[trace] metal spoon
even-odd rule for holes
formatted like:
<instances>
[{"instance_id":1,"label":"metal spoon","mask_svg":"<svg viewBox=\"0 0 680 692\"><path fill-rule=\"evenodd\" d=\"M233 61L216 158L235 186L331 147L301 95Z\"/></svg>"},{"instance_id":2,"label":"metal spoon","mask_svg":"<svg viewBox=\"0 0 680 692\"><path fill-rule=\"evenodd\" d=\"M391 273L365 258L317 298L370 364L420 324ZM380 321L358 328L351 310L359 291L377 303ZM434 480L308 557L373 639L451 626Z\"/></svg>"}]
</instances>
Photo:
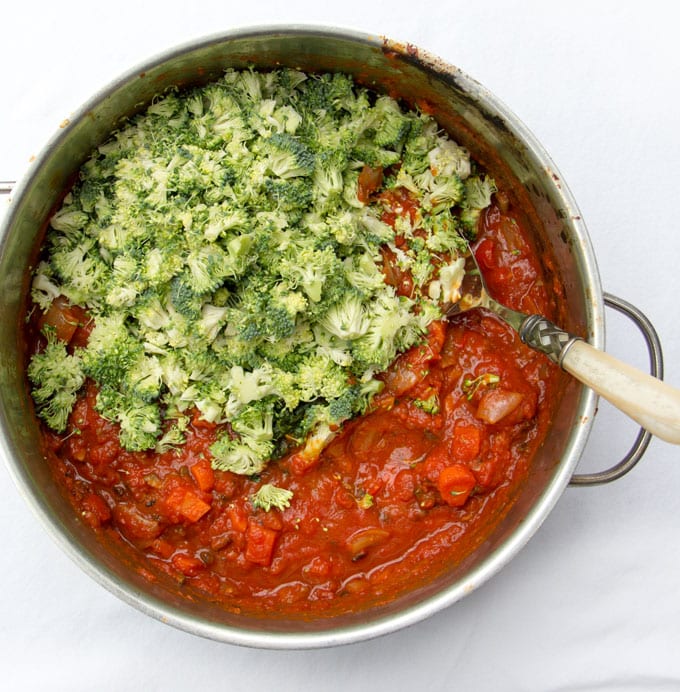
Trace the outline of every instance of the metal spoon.
<instances>
[{"instance_id":1,"label":"metal spoon","mask_svg":"<svg viewBox=\"0 0 680 692\"><path fill-rule=\"evenodd\" d=\"M499 303L490 296L481 271L472 252L465 257L465 274L460 289L461 297L459 301L450 305L444 312L448 318L475 308L482 307L492 311L517 331L522 341L532 348L543 353L578 380L589 387L654 435L668 442L680 445L680 391L592 346L582 339L563 330L542 315L529 315L519 312Z\"/></svg>"}]
</instances>

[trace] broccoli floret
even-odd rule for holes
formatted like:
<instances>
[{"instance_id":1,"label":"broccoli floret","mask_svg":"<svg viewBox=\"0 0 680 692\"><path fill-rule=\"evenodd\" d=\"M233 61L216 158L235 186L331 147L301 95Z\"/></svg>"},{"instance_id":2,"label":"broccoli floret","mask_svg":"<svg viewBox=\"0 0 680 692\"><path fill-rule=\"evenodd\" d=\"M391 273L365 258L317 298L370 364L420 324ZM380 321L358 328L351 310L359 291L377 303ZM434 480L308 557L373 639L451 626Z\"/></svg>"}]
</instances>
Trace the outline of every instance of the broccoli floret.
<instances>
[{"instance_id":1,"label":"broccoli floret","mask_svg":"<svg viewBox=\"0 0 680 692\"><path fill-rule=\"evenodd\" d=\"M95 325L89 336L88 343L82 354L83 371L97 383L116 388L125 380L128 370L134 366L143 349L142 344L131 334L126 325L126 317L124 313L116 312L109 315L101 315L96 318Z\"/></svg>"},{"instance_id":2,"label":"broccoli floret","mask_svg":"<svg viewBox=\"0 0 680 692\"><path fill-rule=\"evenodd\" d=\"M316 204L319 209L332 211L337 210L344 186L343 173L347 165L348 153L342 150L326 150L318 155L313 177L313 193Z\"/></svg>"},{"instance_id":3,"label":"broccoli floret","mask_svg":"<svg viewBox=\"0 0 680 692\"><path fill-rule=\"evenodd\" d=\"M425 204L435 213L442 209L456 205L464 198L465 192L465 188L463 183L457 175L453 174L449 176L439 175L434 175L429 169L413 177L414 181L425 194Z\"/></svg>"},{"instance_id":4,"label":"broccoli floret","mask_svg":"<svg viewBox=\"0 0 680 692\"><path fill-rule=\"evenodd\" d=\"M238 330L238 334L241 339L256 344L261 340L269 340L286 339L294 333L296 324L296 315L307 304L296 299L297 294L292 291L289 299L284 295L276 295L269 282L260 277L251 281L239 295L238 314L235 324Z\"/></svg>"},{"instance_id":5,"label":"broccoli floret","mask_svg":"<svg viewBox=\"0 0 680 692\"><path fill-rule=\"evenodd\" d=\"M141 451L155 448L161 429L161 418L159 406L134 399L127 399L127 404L118 411L116 419L120 426L120 440L121 446L130 451Z\"/></svg>"},{"instance_id":6,"label":"broccoli floret","mask_svg":"<svg viewBox=\"0 0 680 692\"><path fill-rule=\"evenodd\" d=\"M412 119L403 114L397 102L393 98L382 96L377 99L372 113L374 118L373 125L375 132L375 144L379 147L397 151L400 151L402 146L410 131Z\"/></svg>"},{"instance_id":7,"label":"broccoli floret","mask_svg":"<svg viewBox=\"0 0 680 692\"><path fill-rule=\"evenodd\" d=\"M267 512L274 508L281 510L288 508L293 495L292 491L269 484L263 484L255 494L251 496L251 503L254 509L260 508Z\"/></svg>"},{"instance_id":8,"label":"broccoli floret","mask_svg":"<svg viewBox=\"0 0 680 692\"><path fill-rule=\"evenodd\" d=\"M264 149L269 170L275 175L281 178L286 179L301 176L309 176L314 172L315 158L313 151L299 139L287 133L283 132L274 134L265 142Z\"/></svg>"},{"instance_id":9,"label":"broccoli floret","mask_svg":"<svg viewBox=\"0 0 680 692\"><path fill-rule=\"evenodd\" d=\"M355 339L365 334L369 327L369 319L366 313L366 307L358 294L349 293L340 301L331 307L320 320L320 325L331 334L343 340Z\"/></svg>"},{"instance_id":10,"label":"broccoli floret","mask_svg":"<svg viewBox=\"0 0 680 692\"><path fill-rule=\"evenodd\" d=\"M483 209L487 207L491 202L491 198L493 194L497 189L494 181L487 176L475 176L468 178L465 182L465 199L462 205L461 219L465 225L466 229L474 238L477 232L477 223Z\"/></svg>"},{"instance_id":11,"label":"broccoli floret","mask_svg":"<svg viewBox=\"0 0 680 692\"><path fill-rule=\"evenodd\" d=\"M131 393L124 393L112 386L106 384L101 386L97 395L95 407L102 417L120 424L119 440L122 447L130 451L141 451L155 448L161 431L161 414L158 405L145 401Z\"/></svg>"},{"instance_id":12,"label":"broccoli floret","mask_svg":"<svg viewBox=\"0 0 680 692\"><path fill-rule=\"evenodd\" d=\"M301 358L307 353L314 351L316 347L315 336L306 320L301 319L296 322L294 331L288 337L262 342L257 349L264 359L272 363L278 368L288 372L294 372Z\"/></svg>"},{"instance_id":13,"label":"broccoli floret","mask_svg":"<svg viewBox=\"0 0 680 692\"><path fill-rule=\"evenodd\" d=\"M330 399L339 397L348 386L348 376L344 369L327 356L311 354L305 357L299 365L296 374L296 385L300 392L300 398L304 401L312 401L318 398Z\"/></svg>"},{"instance_id":14,"label":"broccoli floret","mask_svg":"<svg viewBox=\"0 0 680 692\"><path fill-rule=\"evenodd\" d=\"M269 199L272 203L271 208L282 211L289 215L290 223L296 223L310 206L313 196L313 189L306 180L297 178L282 180L267 178L265 181L265 190Z\"/></svg>"},{"instance_id":15,"label":"broccoli floret","mask_svg":"<svg viewBox=\"0 0 680 692\"><path fill-rule=\"evenodd\" d=\"M331 248L320 250L305 246L296 246L290 248L289 252L281 259L278 269L282 276L294 287L299 285L311 301L318 303L322 298L322 293L326 287L341 271L341 262Z\"/></svg>"},{"instance_id":16,"label":"broccoli floret","mask_svg":"<svg viewBox=\"0 0 680 692\"><path fill-rule=\"evenodd\" d=\"M106 295L112 280L110 269L96 250L94 238L84 238L72 247L63 245L56 248L51 257L53 267L61 281L61 291L73 304L86 305L93 305L99 303Z\"/></svg>"},{"instance_id":17,"label":"broccoli floret","mask_svg":"<svg viewBox=\"0 0 680 692\"><path fill-rule=\"evenodd\" d=\"M413 401L414 405L427 413L434 415L438 414L440 410L440 404L439 399L436 393L434 393L426 399L416 399Z\"/></svg>"},{"instance_id":18,"label":"broccoli floret","mask_svg":"<svg viewBox=\"0 0 680 692\"><path fill-rule=\"evenodd\" d=\"M466 242L459 230L459 224L456 218L447 209L435 214L429 215L424 224L428 231L428 234L425 241L427 248L433 252L438 253L452 252L457 254L466 252Z\"/></svg>"},{"instance_id":19,"label":"broccoli floret","mask_svg":"<svg viewBox=\"0 0 680 692\"><path fill-rule=\"evenodd\" d=\"M274 451L273 432L273 404L271 399L254 401L244 408L232 421L231 428L238 437L232 437L226 434L222 435L211 447L211 453L213 457L213 466L222 470L229 470L235 473L248 474L259 472L266 465Z\"/></svg>"},{"instance_id":20,"label":"broccoli floret","mask_svg":"<svg viewBox=\"0 0 680 692\"><path fill-rule=\"evenodd\" d=\"M217 469L243 475L251 475L262 471L270 457L274 448L272 444L251 445L240 440L232 439L226 433L210 446L210 450L212 457L212 466Z\"/></svg>"},{"instance_id":21,"label":"broccoli floret","mask_svg":"<svg viewBox=\"0 0 680 692\"><path fill-rule=\"evenodd\" d=\"M225 325L229 311L227 307L214 305L206 303L202 306L200 319L197 324L198 332L205 337L208 342L213 342L217 336L221 328Z\"/></svg>"},{"instance_id":22,"label":"broccoli floret","mask_svg":"<svg viewBox=\"0 0 680 692\"><path fill-rule=\"evenodd\" d=\"M258 444L270 442L273 438L273 403L271 399L261 399L251 403L234 418L231 423L232 429L239 434L241 440L246 440Z\"/></svg>"},{"instance_id":23,"label":"broccoli floret","mask_svg":"<svg viewBox=\"0 0 680 692\"><path fill-rule=\"evenodd\" d=\"M450 263L441 267L439 271L439 278L435 281L431 282L429 289L429 294L432 299L446 305L455 304L460 300L461 296L460 290L465 274L465 261L463 257L460 257Z\"/></svg>"},{"instance_id":24,"label":"broccoli floret","mask_svg":"<svg viewBox=\"0 0 680 692\"><path fill-rule=\"evenodd\" d=\"M372 306L369 326L365 334L352 342L352 352L357 362L366 368L372 369L376 372L386 369L400 351L414 345L423 332L417 316L412 312L413 302L406 298L387 293L379 296Z\"/></svg>"},{"instance_id":25,"label":"broccoli floret","mask_svg":"<svg viewBox=\"0 0 680 692\"><path fill-rule=\"evenodd\" d=\"M48 310L52 303L61 293L61 289L57 284L50 264L43 261L37 265L32 281L31 288L31 299L44 313Z\"/></svg>"},{"instance_id":26,"label":"broccoli floret","mask_svg":"<svg viewBox=\"0 0 680 692\"><path fill-rule=\"evenodd\" d=\"M226 276L230 274L231 264L229 255L217 245L211 244L189 252L185 261L187 270L183 277L183 281L195 294L202 295L214 291L221 285ZM179 299L182 305L186 304L186 299Z\"/></svg>"},{"instance_id":27,"label":"broccoli floret","mask_svg":"<svg viewBox=\"0 0 680 692\"><path fill-rule=\"evenodd\" d=\"M67 238L75 236L77 238L80 236L79 232L86 226L89 221L89 215L76 207L72 207L67 205L61 209L50 218L50 225L54 230L61 231Z\"/></svg>"},{"instance_id":28,"label":"broccoli floret","mask_svg":"<svg viewBox=\"0 0 680 692\"><path fill-rule=\"evenodd\" d=\"M171 449L180 447L186 442L186 430L189 425L189 418L185 416L179 415L176 420L163 434L157 442L155 447L155 451L161 454L166 452Z\"/></svg>"},{"instance_id":29,"label":"broccoli floret","mask_svg":"<svg viewBox=\"0 0 680 692\"><path fill-rule=\"evenodd\" d=\"M385 168L393 165L399 163L401 158L399 153L395 151L381 147L373 142L366 141L358 143L352 150L352 156L355 160L376 168L380 167Z\"/></svg>"},{"instance_id":30,"label":"broccoli floret","mask_svg":"<svg viewBox=\"0 0 680 692\"><path fill-rule=\"evenodd\" d=\"M27 375L32 385L31 393L37 408L38 415L57 433L65 430L68 418L76 401L78 392L85 380L81 359L78 355L68 353L64 342L57 339L52 330L46 330L47 344L44 350L33 357L28 367Z\"/></svg>"},{"instance_id":31,"label":"broccoli floret","mask_svg":"<svg viewBox=\"0 0 680 692\"><path fill-rule=\"evenodd\" d=\"M460 178L455 174L448 177L442 176L436 176L433 180L429 188L430 194L430 202L434 209L451 207L457 204L463 199L465 192L463 184Z\"/></svg>"},{"instance_id":32,"label":"broccoli floret","mask_svg":"<svg viewBox=\"0 0 680 692\"><path fill-rule=\"evenodd\" d=\"M374 395L382 389L383 385L382 381L375 379L371 379L366 382L353 385L344 391L342 395L329 403L328 408L329 419L337 424L342 423L352 418L356 415L365 413Z\"/></svg>"},{"instance_id":33,"label":"broccoli floret","mask_svg":"<svg viewBox=\"0 0 680 692\"><path fill-rule=\"evenodd\" d=\"M199 316L203 302L202 296L194 291L190 284L190 279L186 274L182 277L175 277L170 283L170 298L173 308L181 315L190 319L195 319Z\"/></svg>"},{"instance_id":34,"label":"broccoli floret","mask_svg":"<svg viewBox=\"0 0 680 692\"><path fill-rule=\"evenodd\" d=\"M130 390L134 395L144 401L150 402L158 398L161 391L163 372L160 362L157 356L148 356L141 353L136 362L126 371L124 383L125 388Z\"/></svg>"},{"instance_id":35,"label":"broccoli floret","mask_svg":"<svg viewBox=\"0 0 680 692\"><path fill-rule=\"evenodd\" d=\"M253 369L252 371L245 371L241 366L233 366L230 370L230 390L231 396L241 407L254 401L260 400L273 393L273 385L274 371L272 367L264 363L260 368Z\"/></svg>"},{"instance_id":36,"label":"broccoli floret","mask_svg":"<svg viewBox=\"0 0 680 692\"><path fill-rule=\"evenodd\" d=\"M341 73L314 75L304 83L304 89L300 90L298 101L300 107L309 113L308 117L313 118L326 113L334 113L338 111L347 111L352 112L356 107L357 96L354 91L354 86L351 78Z\"/></svg>"},{"instance_id":37,"label":"broccoli floret","mask_svg":"<svg viewBox=\"0 0 680 692\"><path fill-rule=\"evenodd\" d=\"M442 176L447 177L456 176L462 180L466 179L471 174L471 167L469 155L467 151L451 140L444 138L440 138L436 146L430 149L427 156L433 176Z\"/></svg>"}]
</instances>

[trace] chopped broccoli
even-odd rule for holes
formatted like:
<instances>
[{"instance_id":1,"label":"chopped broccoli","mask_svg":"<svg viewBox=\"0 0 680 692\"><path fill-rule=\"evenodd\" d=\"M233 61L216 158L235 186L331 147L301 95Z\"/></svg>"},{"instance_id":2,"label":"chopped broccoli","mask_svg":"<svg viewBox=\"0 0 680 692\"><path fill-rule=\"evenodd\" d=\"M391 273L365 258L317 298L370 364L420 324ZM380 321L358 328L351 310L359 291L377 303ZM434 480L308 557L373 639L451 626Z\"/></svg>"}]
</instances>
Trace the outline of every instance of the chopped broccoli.
<instances>
[{"instance_id":1,"label":"chopped broccoli","mask_svg":"<svg viewBox=\"0 0 680 692\"><path fill-rule=\"evenodd\" d=\"M254 508L259 508L268 512L273 508L281 510L288 508L293 495L292 491L269 484L263 484L251 498L251 502Z\"/></svg>"},{"instance_id":2,"label":"chopped broccoli","mask_svg":"<svg viewBox=\"0 0 680 692\"><path fill-rule=\"evenodd\" d=\"M300 286L304 291L309 299L315 303L320 301L326 284L341 273L341 264L339 259L330 247L320 250L304 245L291 246L288 253L280 258L278 270L283 277L289 281L292 287Z\"/></svg>"},{"instance_id":3,"label":"chopped broccoli","mask_svg":"<svg viewBox=\"0 0 680 692\"><path fill-rule=\"evenodd\" d=\"M299 139L287 133L274 133L265 143L263 148L267 155L267 165L273 174L281 178L286 179L301 176L308 176L312 174L315 166L315 157L313 151Z\"/></svg>"},{"instance_id":4,"label":"chopped broccoli","mask_svg":"<svg viewBox=\"0 0 680 692\"><path fill-rule=\"evenodd\" d=\"M403 114L397 102L393 98L382 96L376 100L372 113L374 120L375 137L374 141L377 146L391 150L400 151L402 146L410 131L412 118Z\"/></svg>"},{"instance_id":5,"label":"chopped broccoli","mask_svg":"<svg viewBox=\"0 0 680 692\"><path fill-rule=\"evenodd\" d=\"M185 416L179 416L175 422L165 431L160 439L156 442L155 451L161 454L171 449L180 447L185 443L186 439L185 433L189 423L189 419Z\"/></svg>"},{"instance_id":6,"label":"chopped broccoli","mask_svg":"<svg viewBox=\"0 0 680 692\"><path fill-rule=\"evenodd\" d=\"M68 354L65 344L57 339L52 330L47 330L47 345L43 351L33 356L28 367L28 377L33 386L31 393L37 408L38 415L57 433L65 430L69 414L76 400L78 391L84 383L85 377L80 356Z\"/></svg>"},{"instance_id":7,"label":"chopped broccoli","mask_svg":"<svg viewBox=\"0 0 680 692\"><path fill-rule=\"evenodd\" d=\"M331 307L320 321L320 325L331 334L343 340L355 339L365 334L369 326L366 307L358 294L348 293L343 299Z\"/></svg>"},{"instance_id":8,"label":"chopped broccoli","mask_svg":"<svg viewBox=\"0 0 680 692\"><path fill-rule=\"evenodd\" d=\"M414 405L427 413L434 415L438 414L440 410L440 404L439 399L436 393L434 393L426 399L416 399L413 401Z\"/></svg>"},{"instance_id":9,"label":"chopped broccoli","mask_svg":"<svg viewBox=\"0 0 680 692\"><path fill-rule=\"evenodd\" d=\"M264 182L264 187L273 210L283 211L289 215L291 223L297 222L310 207L313 196L312 189L306 180L301 178L291 178L283 180L267 178Z\"/></svg>"},{"instance_id":10,"label":"chopped broccoli","mask_svg":"<svg viewBox=\"0 0 680 692\"><path fill-rule=\"evenodd\" d=\"M90 334L87 346L82 353L82 363L85 374L99 384L117 388L125 379L129 370L136 365L138 357L142 352L142 345L127 328L125 313L115 312L109 315L104 314L96 318L95 325Z\"/></svg>"},{"instance_id":11,"label":"chopped broccoli","mask_svg":"<svg viewBox=\"0 0 680 692\"><path fill-rule=\"evenodd\" d=\"M448 177L455 176L463 180L467 178L471 172L470 158L467 151L451 140L447 139L440 139L435 146L428 152L427 156L432 174L436 177L441 176Z\"/></svg>"},{"instance_id":12,"label":"chopped broccoli","mask_svg":"<svg viewBox=\"0 0 680 692\"><path fill-rule=\"evenodd\" d=\"M54 300L61 294L61 288L55 282L54 271L49 263L41 261L35 269L31 286L31 299L42 311L46 312L49 308Z\"/></svg>"},{"instance_id":13,"label":"chopped broccoli","mask_svg":"<svg viewBox=\"0 0 680 692\"><path fill-rule=\"evenodd\" d=\"M259 399L242 411L232 422L232 429L244 440L257 444L266 443L272 440L273 436L273 407L270 401L263 399Z\"/></svg>"},{"instance_id":14,"label":"chopped broccoli","mask_svg":"<svg viewBox=\"0 0 680 692\"><path fill-rule=\"evenodd\" d=\"M465 182L465 201L461 204L462 208L461 219L470 233L475 237L477 230L477 223L482 210L488 206L491 202L491 198L496 189L495 182L487 176L482 177L478 176L469 177Z\"/></svg>"},{"instance_id":15,"label":"chopped broccoli","mask_svg":"<svg viewBox=\"0 0 680 692\"><path fill-rule=\"evenodd\" d=\"M466 247L461 231L471 232L496 187L491 179L474 171L467 151L450 139L431 116L405 108L391 97L372 93L343 74L311 75L283 68L266 72L227 70L217 82L185 91L171 90L125 124L84 163L78 181L51 220L43 255L34 272L30 296L43 313L61 296L86 309L95 324L86 346L68 350L48 335L47 349L33 358L28 372L38 413L54 430L62 431L86 376L98 386L97 411L120 426L120 442L124 448L166 450L182 444L190 415L222 426L212 449L214 467L244 474L258 473L271 457L301 446L303 456L317 456L344 421L365 411L381 382L373 376L422 339L431 320L441 317L440 302L455 298L460 274L457 258ZM416 285L408 298L398 295L388 280L387 252ZM366 200L358 182L365 164L383 171L379 185ZM409 200L410 214L398 200Z\"/></svg>"},{"instance_id":16,"label":"chopped broccoli","mask_svg":"<svg viewBox=\"0 0 680 692\"><path fill-rule=\"evenodd\" d=\"M267 454L267 450L252 449L247 444L230 439L227 435L224 435L210 447L213 467L217 469L243 475L250 475L262 471L266 462L262 457L263 453Z\"/></svg>"},{"instance_id":17,"label":"chopped broccoli","mask_svg":"<svg viewBox=\"0 0 680 692\"><path fill-rule=\"evenodd\" d=\"M139 451L156 448L161 427L161 419L159 407L149 403L141 403L137 400L130 400L127 406L121 407L116 416L116 420L120 426L120 445L126 449L133 451Z\"/></svg>"},{"instance_id":18,"label":"chopped broccoli","mask_svg":"<svg viewBox=\"0 0 680 692\"><path fill-rule=\"evenodd\" d=\"M418 317L411 311L413 300L385 292L371 305L370 322L365 334L352 342L352 352L356 360L363 366L376 372L386 369L400 351L416 343L423 333Z\"/></svg>"}]
</instances>

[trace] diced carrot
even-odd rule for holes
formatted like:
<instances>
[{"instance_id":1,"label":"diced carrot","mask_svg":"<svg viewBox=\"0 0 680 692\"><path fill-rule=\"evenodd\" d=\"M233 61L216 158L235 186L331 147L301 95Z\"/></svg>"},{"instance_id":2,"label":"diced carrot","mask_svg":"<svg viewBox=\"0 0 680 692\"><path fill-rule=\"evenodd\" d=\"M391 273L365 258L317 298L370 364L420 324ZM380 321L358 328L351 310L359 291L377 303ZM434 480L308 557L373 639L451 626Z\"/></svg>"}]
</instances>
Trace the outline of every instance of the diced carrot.
<instances>
[{"instance_id":1,"label":"diced carrot","mask_svg":"<svg viewBox=\"0 0 680 692\"><path fill-rule=\"evenodd\" d=\"M248 526L247 516L243 509L239 506L233 504L228 507L227 512L233 529L240 532L245 532Z\"/></svg>"},{"instance_id":2,"label":"diced carrot","mask_svg":"<svg viewBox=\"0 0 680 692\"><path fill-rule=\"evenodd\" d=\"M165 540L161 538L158 538L151 543L150 547L153 552L160 557L164 559L168 559L174 554L175 548L170 542Z\"/></svg>"},{"instance_id":3,"label":"diced carrot","mask_svg":"<svg viewBox=\"0 0 680 692\"><path fill-rule=\"evenodd\" d=\"M187 519L192 522L196 522L210 510L211 506L191 491L187 491L182 501L180 508L181 514Z\"/></svg>"},{"instance_id":4,"label":"diced carrot","mask_svg":"<svg viewBox=\"0 0 680 692\"><path fill-rule=\"evenodd\" d=\"M187 493L187 488L183 485L175 485L175 486L164 492L163 503L167 513L173 521L177 521L177 515L181 514L183 499Z\"/></svg>"},{"instance_id":5,"label":"diced carrot","mask_svg":"<svg viewBox=\"0 0 680 692\"><path fill-rule=\"evenodd\" d=\"M463 506L469 497L476 484L476 478L472 471L467 467L461 464L454 464L443 469L439 475L437 486L442 497L447 504L454 507L459 507Z\"/></svg>"},{"instance_id":6,"label":"diced carrot","mask_svg":"<svg viewBox=\"0 0 680 692\"><path fill-rule=\"evenodd\" d=\"M275 530L265 527L254 521L248 523L247 539L245 557L249 561L262 566L269 566L272 560L275 544L278 534Z\"/></svg>"},{"instance_id":7,"label":"diced carrot","mask_svg":"<svg viewBox=\"0 0 680 692\"><path fill-rule=\"evenodd\" d=\"M213 489L215 482L215 476L210 461L206 458L202 458L190 467L191 474L199 489L204 492L209 492Z\"/></svg>"}]
</instances>

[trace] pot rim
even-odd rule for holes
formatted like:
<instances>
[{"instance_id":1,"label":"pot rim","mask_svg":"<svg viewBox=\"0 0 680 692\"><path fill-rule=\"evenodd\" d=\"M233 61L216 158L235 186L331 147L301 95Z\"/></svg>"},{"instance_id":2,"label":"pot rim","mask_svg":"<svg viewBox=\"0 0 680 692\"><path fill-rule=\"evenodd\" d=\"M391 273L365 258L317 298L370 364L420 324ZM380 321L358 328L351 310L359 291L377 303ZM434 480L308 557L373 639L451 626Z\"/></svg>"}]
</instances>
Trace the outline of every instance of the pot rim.
<instances>
[{"instance_id":1,"label":"pot rim","mask_svg":"<svg viewBox=\"0 0 680 692\"><path fill-rule=\"evenodd\" d=\"M281 649L308 649L342 645L370 639L402 629L430 617L473 591L499 571L530 539L553 508L570 480L588 439L597 405L597 395L583 386L578 399L578 417L572 429L556 471L521 523L505 541L459 581L403 610L356 625L337 628L330 619L327 628L306 632L267 632L214 623L183 612L149 594L138 594L131 585L123 584L107 568L88 556L52 516L46 501L32 490L30 474L17 459L8 442L8 427L4 407L0 407L0 448L10 474L23 497L54 540L82 570L116 596L145 614L190 633L223 642L256 648ZM587 294L588 340L597 348L604 348L604 302L596 260L586 227L574 198L548 153L522 121L498 98L465 72L419 48L415 58L411 47L379 36L351 29L311 24L275 24L241 27L190 40L160 52L129 69L100 89L73 114L67 125L56 132L34 159L14 189L0 229L0 258L17 209L42 165L68 135L70 126L84 119L97 105L143 73L172 59L208 46L244 38L275 35L328 37L394 51L412 60L444 81L460 87L503 119L504 124L539 163L569 217L564 220L573 230L573 251L578 256Z\"/></svg>"}]
</instances>

